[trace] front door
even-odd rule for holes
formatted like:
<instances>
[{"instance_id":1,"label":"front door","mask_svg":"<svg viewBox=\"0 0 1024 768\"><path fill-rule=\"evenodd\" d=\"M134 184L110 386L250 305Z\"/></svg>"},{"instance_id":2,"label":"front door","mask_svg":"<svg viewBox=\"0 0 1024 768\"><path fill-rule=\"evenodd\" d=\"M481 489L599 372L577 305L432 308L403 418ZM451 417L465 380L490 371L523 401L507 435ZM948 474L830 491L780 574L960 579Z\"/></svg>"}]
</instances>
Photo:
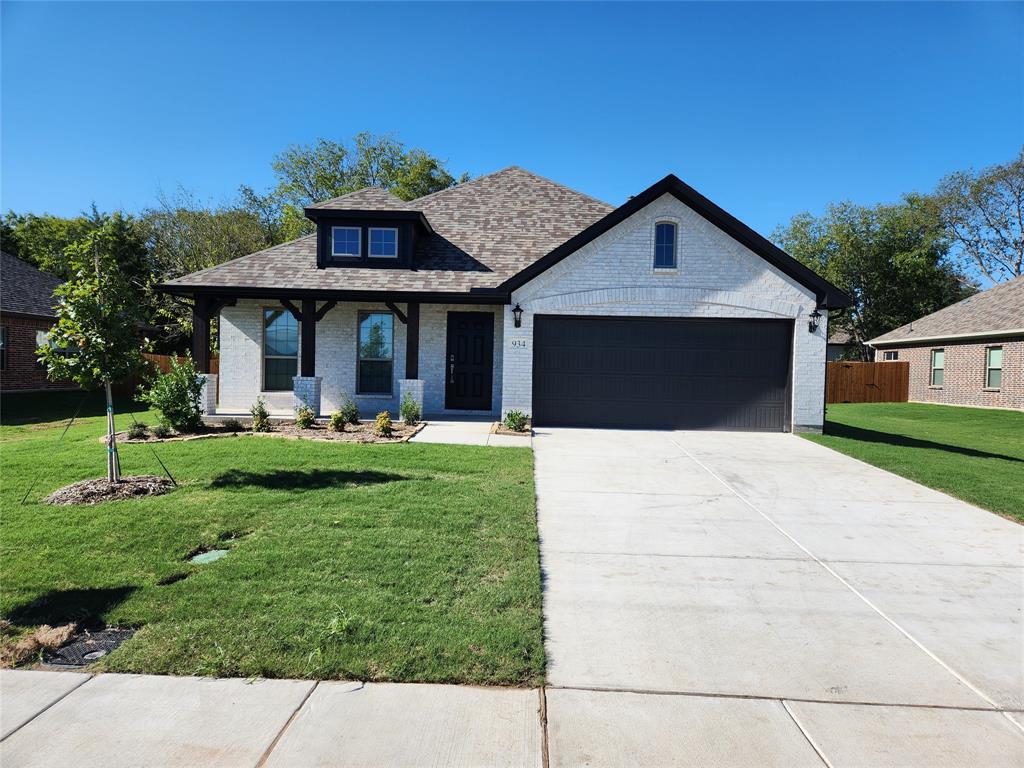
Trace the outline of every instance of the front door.
<instances>
[{"instance_id":1,"label":"front door","mask_svg":"<svg viewBox=\"0 0 1024 768\"><path fill-rule=\"evenodd\" d=\"M446 392L446 409L459 410L490 410L492 402L493 351L493 329L494 317L492 313L474 312L449 312L447 330Z\"/></svg>"}]
</instances>

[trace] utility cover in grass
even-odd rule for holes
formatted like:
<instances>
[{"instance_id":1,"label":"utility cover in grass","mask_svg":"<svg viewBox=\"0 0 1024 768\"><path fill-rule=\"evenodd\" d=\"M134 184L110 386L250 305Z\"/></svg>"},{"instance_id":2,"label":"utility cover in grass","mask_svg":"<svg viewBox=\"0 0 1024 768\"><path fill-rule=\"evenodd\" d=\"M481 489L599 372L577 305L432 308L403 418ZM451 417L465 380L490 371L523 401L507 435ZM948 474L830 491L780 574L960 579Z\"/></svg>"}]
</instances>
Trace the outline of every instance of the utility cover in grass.
<instances>
[{"instance_id":1,"label":"utility cover in grass","mask_svg":"<svg viewBox=\"0 0 1024 768\"><path fill-rule=\"evenodd\" d=\"M107 628L96 631L83 631L71 637L69 641L54 651L44 653L43 661L46 665L68 667L83 667L96 661L117 648L135 633L135 629L125 628Z\"/></svg>"},{"instance_id":2,"label":"utility cover in grass","mask_svg":"<svg viewBox=\"0 0 1024 768\"><path fill-rule=\"evenodd\" d=\"M46 498L46 503L56 505L94 504L106 501L129 499L166 493L174 487L168 478L156 476L125 476L118 482L111 482L104 478L85 480L66 486L55 491Z\"/></svg>"},{"instance_id":3,"label":"utility cover in grass","mask_svg":"<svg viewBox=\"0 0 1024 768\"><path fill-rule=\"evenodd\" d=\"M227 554L228 550L224 549L214 549L196 555L190 558L190 562L201 564L209 563L217 560L223 557Z\"/></svg>"}]
</instances>

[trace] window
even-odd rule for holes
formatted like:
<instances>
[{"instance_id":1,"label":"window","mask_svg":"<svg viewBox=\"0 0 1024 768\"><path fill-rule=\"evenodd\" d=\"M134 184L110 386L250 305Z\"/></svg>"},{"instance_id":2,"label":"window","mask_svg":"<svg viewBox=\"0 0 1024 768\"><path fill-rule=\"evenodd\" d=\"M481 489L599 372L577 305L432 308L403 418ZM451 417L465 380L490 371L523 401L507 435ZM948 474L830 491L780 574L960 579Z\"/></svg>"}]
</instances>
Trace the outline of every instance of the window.
<instances>
[{"instance_id":1,"label":"window","mask_svg":"<svg viewBox=\"0 0 1024 768\"><path fill-rule=\"evenodd\" d=\"M337 227L332 227L332 255L343 257L361 257L361 229L357 227Z\"/></svg>"},{"instance_id":2,"label":"window","mask_svg":"<svg viewBox=\"0 0 1024 768\"><path fill-rule=\"evenodd\" d=\"M47 365L38 357L38 350L43 347L49 345L48 334L48 330L36 330L35 335L35 350L33 353L36 359L35 363L38 368L45 370Z\"/></svg>"},{"instance_id":3,"label":"window","mask_svg":"<svg viewBox=\"0 0 1024 768\"><path fill-rule=\"evenodd\" d=\"M883 361L896 361L899 359L899 355L898 351L884 351L883 356Z\"/></svg>"},{"instance_id":4,"label":"window","mask_svg":"<svg viewBox=\"0 0 1024 768\"><path fill-rule=\"evenodd\" d=\"M282 309L264 310L264 351L263 391L287 391L293 389L293 379L297 374L298 350L298 325L293 315Z\"/></svg>"},{"instance_id":5,"label":"window","mask_svg":"<svg viewBox=\"0 0 1024 768\"><path fill-rule=\"evenodd\" d=\"M655 227L655 249L654 268L659 269L665 269L676 268L676 224L668 222L658 222Z\"/></svg>"},{"instance_id":6,"label":"window","mask_svg":"<svg viewBox=\"0 0 1024 768\"><path fill-rule=\"evenodd\" d=\"M398 230L393 228L369 228L369 256L377 258L397 258L397 248Z\"/></svg>"},{"instance_id":7,"label":"window","mask_svg":"<svg viewBox=\"0 0 1024 768\"><path fill-rule=\"evenodd\" d=\"M944 349L931 350L931 369L930 382L931 386L940 387L944 384Z\"/></svg>"},{"instance_id":8,"label":"window","mask_svg":"<svg viewBox=\"0 0 1024 768\"><path fill-rule=\"evenodd\" d=\"M357 394L383 394L390 395L392 391L393 355L393 316L389 313L359 313L359 326L357 376Z\"/></svg>"},{"instance_id":9,"label":"window","mask_svg":"<svg viewBox=\"0 0 1024 768\"><path fill-rule=\"evenodd\" d=\"M8 328L5 326L0 328L0 370L6 370L7 366L7 348Z\"/></svg>"},{"instance_id":10,"label":"window","mask_svg":"<svg viewBox=\"0 0 1024 768\"><path fill-rule=\"evenodd\" d=\"M986 388L993 389L999 389L1001 385L1002 361L1002 347L990 347L986 349Z\"/></svg>"}]
</instances>

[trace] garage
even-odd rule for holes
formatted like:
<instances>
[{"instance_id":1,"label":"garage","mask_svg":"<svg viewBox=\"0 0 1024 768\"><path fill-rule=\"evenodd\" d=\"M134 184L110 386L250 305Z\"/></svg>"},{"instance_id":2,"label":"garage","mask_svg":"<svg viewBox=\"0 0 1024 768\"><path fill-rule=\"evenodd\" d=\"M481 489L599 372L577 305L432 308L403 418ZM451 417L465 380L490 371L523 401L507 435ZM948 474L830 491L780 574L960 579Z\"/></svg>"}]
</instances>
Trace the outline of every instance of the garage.
<instances>
[{"instance_id":1,"label":"garage","mask_svg":"<svg viewBox=\"0 0 1024 768\"><path fill-rule=\"evenodd\" d=\"M536 315L534 321L533 384L534 423L538 426L560 426L787 431L789 420L792 320L696 319Z\"/></svg>"}]
</instances>

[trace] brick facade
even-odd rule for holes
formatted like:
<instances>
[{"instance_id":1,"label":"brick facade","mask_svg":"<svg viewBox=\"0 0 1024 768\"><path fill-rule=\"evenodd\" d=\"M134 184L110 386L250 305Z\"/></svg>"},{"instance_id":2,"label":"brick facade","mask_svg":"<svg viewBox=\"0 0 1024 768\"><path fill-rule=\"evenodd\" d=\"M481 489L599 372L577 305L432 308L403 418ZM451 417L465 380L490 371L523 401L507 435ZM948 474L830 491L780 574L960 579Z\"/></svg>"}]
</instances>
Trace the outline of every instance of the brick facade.
<instances>
[{"instance_id":1,"label":"brick facade","mask_svg":"<svg viewBox=\"0 0 1024 768\"><path fill-rule=\"evenodd\" d=\"M0 392L76 389L72 382L48 380L45 369L37 362L36 350L39 345L37 341L37 333L48 331L55 321L51 318L34 317L6 314L0 315L0 324L6 331L6 362L4 368L0 373Z\"/></svg>"},{"instance_id":2,"label":"brick facade","mask_svg":"<svg viewBox=\"0 0 1024 768\"><path fill-rule=\"evenodd\" d=\"M996 338L966 343L949 342L917 343L911 346L889 346L875 350L875 361L884 361L886 352L897 352L898 360L910 362L909 399L916 402L1015 409L1024 409L1024 339L1015 337L1002 339ZM986 389L986 348L1002 346L1003 354L1001 387L997 390ZM936 349L944 349L944 381L941 387L931 387L931 352Z\"/></svg>"}]
</instances>

